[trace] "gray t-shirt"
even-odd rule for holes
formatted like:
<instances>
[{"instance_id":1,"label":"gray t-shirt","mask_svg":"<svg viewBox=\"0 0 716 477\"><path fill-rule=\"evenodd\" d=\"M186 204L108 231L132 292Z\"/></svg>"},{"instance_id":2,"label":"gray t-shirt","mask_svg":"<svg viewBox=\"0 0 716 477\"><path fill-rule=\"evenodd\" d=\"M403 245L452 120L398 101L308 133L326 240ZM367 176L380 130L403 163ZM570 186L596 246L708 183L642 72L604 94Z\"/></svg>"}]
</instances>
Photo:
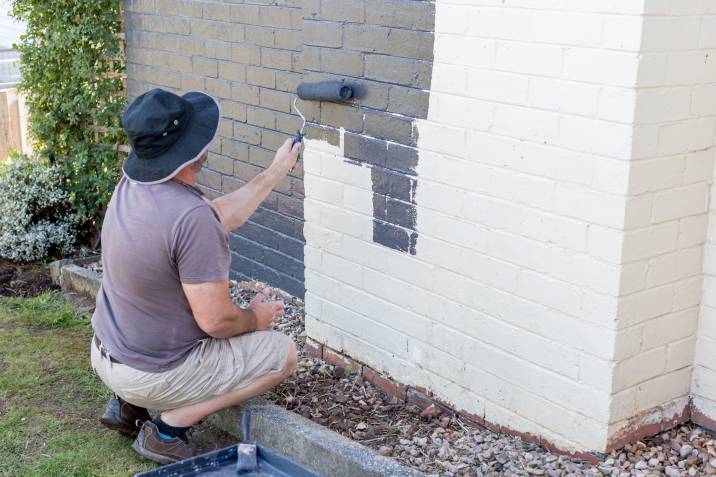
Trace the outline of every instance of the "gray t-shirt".
<instances>
[{"instance_id":1,"label":"gray t-shirt","mask_svg":"<svg viewBox=\"0 0 716 477\"><path fill-rule=\"evenodd\" d=\"M130 181L125 175L120 181L109 204L102 230L102 253L103 277L92 322L96 334L110 355L122 363L139 370L150 372L163 372L179 365L198 342L208 336L198 327L182 288L182 283L189 284L227 280L229 272L230 257L227 233L211 206L198 189L174 180L154 185L144 185Z\"/></svg>"}]
</instances>

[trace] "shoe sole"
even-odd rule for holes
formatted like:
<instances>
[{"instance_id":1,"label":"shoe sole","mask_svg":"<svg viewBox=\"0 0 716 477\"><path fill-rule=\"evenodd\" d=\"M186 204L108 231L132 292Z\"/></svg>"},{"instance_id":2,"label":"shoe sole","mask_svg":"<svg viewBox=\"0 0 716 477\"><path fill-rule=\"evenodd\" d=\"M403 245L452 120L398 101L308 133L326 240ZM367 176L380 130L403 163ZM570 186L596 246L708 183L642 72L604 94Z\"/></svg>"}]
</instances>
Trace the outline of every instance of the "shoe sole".
<instances>
[{"instance_id":1,"label":"shoe sole","mask_svg":"<svg viewBox=\"0 0 716 477\"><path fill-rule=\"evenodd\" d=\"M159 454L155 453L142 447L136 439L132 445L132 449L140 455L145 458L161 464L170 464L178 461L172 458Z\"/></svg>"},{"instance_id":2,"label":"shoe sole","mask_svg":"<svg viewBox=\"0 0 716 477\"><path fill-rule=\"evenodd\" d=\"M131 428L121 424L117 424L115 421L111 421L103 419L100 419L100 422L106 427L127 436L136 438L139 433L139 429L135 427Z\"/></svg>"}]
</instances>

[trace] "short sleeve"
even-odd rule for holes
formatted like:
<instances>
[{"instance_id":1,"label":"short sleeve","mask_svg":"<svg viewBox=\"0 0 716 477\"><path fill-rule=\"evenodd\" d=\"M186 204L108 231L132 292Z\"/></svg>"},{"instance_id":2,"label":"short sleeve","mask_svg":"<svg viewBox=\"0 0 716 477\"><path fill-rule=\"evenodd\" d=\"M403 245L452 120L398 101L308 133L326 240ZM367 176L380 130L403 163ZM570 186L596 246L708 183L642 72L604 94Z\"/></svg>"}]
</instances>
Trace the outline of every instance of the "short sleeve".
<instances>
[{"instance_id":1,"label":"short sleeve","mask_svg":"<svg viewBox=\"0 0 716 477\"><path fill-rule=\"evenodd\" d=\"M187 284L221 281L228 279L230 259L228 240L228 235L223 226L214 214L209 205L203 205L194 208L186 213L177 224L174 235L173 253L181 282Z\"/></svg>"}]
</instances>

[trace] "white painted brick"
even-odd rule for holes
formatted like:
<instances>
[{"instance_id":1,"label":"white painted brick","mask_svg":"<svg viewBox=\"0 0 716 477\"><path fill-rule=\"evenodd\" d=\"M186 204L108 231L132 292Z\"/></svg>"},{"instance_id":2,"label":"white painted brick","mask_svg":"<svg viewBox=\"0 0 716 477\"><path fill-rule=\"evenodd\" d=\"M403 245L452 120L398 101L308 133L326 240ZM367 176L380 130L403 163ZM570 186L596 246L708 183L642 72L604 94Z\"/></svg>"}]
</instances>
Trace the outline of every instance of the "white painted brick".
<instances>
[{"instance_id":1,"label":"white painted brick","mask_svg":"<svg viewBox=\"0 0 716 477\"><path fill-rule=\"evenodd\" d=\"M667 351L667 360L666 371L667 373L681 369L687 368L690 369L694 362L694 355L696 336L692 336L685 339L669 344ZM690 389L690 383L688 384L687 394Z\"/></svg>"},{"instance_id":2,"label":"white painted brick","mask_svg":"<svg viewBox=\"0 0 716 477\"><path fill-rule=\"evenodd\" d=\"M624 234L623 257L623 261L628 262L638 260L670 252L676 249L678 234L678 222L673 221L638 230L628 232Z\"/></svg>"},{"instance_id":3,"label":"white painted brick","mask_svg":"<svg viewBox=\"0 0 716 477\"><path fill-rule=\"evenodd\" d=\"M663 316L651 321L643 330L642 347L646 350L656 347L659 347L693 336L696 330L698 321L698 308L694 308Z\"/></svg>"},{"instance_id":4,"label":"white painted brick","mask_svg":"<svg viewBox=\"0 0 716 477\"><path fill-rule=\"evenodd\" d=\"M651 88L639 90L637 94L637 104L635 122L642 124L659 123L669 121L676 121L689 118L691 111L691 103L692 89L689 87L673 87L671 88Z\"/></svg>"},{"instance_id":5,"label":"white painted brick","mask_svg":"<svg viewBox=\"0 0 716 477\"><path fill-rule=\"evenodd\" d=\"M593 176L592 187L597 190L617 194L625 194L628 188L629 174L630 164L625 161L602 158L593 161Z\"/></svg>"},{"instance_id":6,"label":"white painted brick","mask_svg":"<svg viewBox=\"0 0 716 477\"><path fill-rule=\"evenodd\" d=\"M662 374L666 365L666 347L660 347L642 353L636 356L623 360L616 364L614 371L614 391L619 391L656 377Z\"/></svg>"},{"instance_id":7,"label":"white painted brick","mask_svg":"<svg viewBox=\"0 0 716 477\"><path fill-rule=\"evenodd\" d=\"M637 71L638 55L634 53L615 50L602 50L579 48L570 48L565 51L563 73L564 77L569 79L613 86L634 86L637 82Z\"/></svg>"},{"instance_id":8,"label":"white painted brick","mask_svg":"<svg viewBox=\"0 0 716 477\"><path fill-rule=\"evenodd\" d=\"M435 92L453 94L459 95L464 94L468 87L468 70L465 66L459 65L452 65L446 64L434 69L431 81L431 92Z\"/></svg>"},{"instance_id":9,"label":"white painted brick","mask_svg":"<svg viewBox=\"0 0 716 477\"><path fill-rule=\"evenodd\" d=\"M560 129L560 118L557 114L529 108L510 106L512 105L499 105L494 108L494 122L492 130L498 133L517 138L522 138L539 142L552 143L557 139Z\"/></svg>"},{"instance_id":10,"label":"white painted brick","mask_svg":"<svg viewBox=\"0 0 716 477\"><path fill-rule=\"evenodd\" d=\"M537 42L552 43L563 45L597 46L602 44L604 16L591 14L567 13L548 11L534 12L532 19L532 40Z\"/></svg>"},{"instance_id":11,"label":"white painted brick","mask_svg":"<svg viewBox=\"0 0 716 477\"><path fill-rule=\"evenodd\" d=\"M604 227L590 225L588 232L588 250L590 255L607 261L611 263L621 263L622 259L622 250L624 235L622 231Z\"/></svg>"},{"instance_id":12,"label":"white painted brick","mask_svg":"<svg viewBox=\"0 0 716 477\"><path fill-rule=\"evenodd\" d=\"M631 166L631 171L629 188L629 192L636 195L641 193L666 189L678 186L682 184L685 165L684 157L680 156L674 156L658 159L634 161Z\"/></svg>"},{"instance_id":13,"label":"white painted brick","mask_svg":"<svg viewBox=\"0 0 716 477\"><path fill-rule=\"evenodd\" d=\"M418 126L419 136L418 143L419 147L431 151L439 152L453 156L461 157L465 156L466 133L464 129L456 128L452 128L430 121L417 121Z\"/></svg>"},{"instance_id":14,"label":"white painted brick","mask_svg":"<svg viewBox=\"0 0 716 477\"><path fill-rule=\"evenodd\" d=\"M676 252L660 256L652 259L649 264L649 270L647 278L647 287L657 286L700 274L702 270L703 258L703 249L700 247L680 250Z\"/></svg>"},{"instance_id":15,"label":"white painted brick","mask_svg":"<svg viewBox=\"0 0 716 477\"><path fill-rule=\"evenodd\" d=\"M532 11L511 8L503 9L481 9L469 7L466 16L469 23L469 32L474 35L482 37L526 41L530 39L533 28L534 17Z\"/></svg>"},{"instance_id":16,"label":"white painted brick","mask_svg":"<svg viewBox=\"0 0 716 477\"><path fill-rule=\"evenodd\" d=\"M701 150L712 146L714 135L716 131L716 120L712 118L702 118L659 126L658 147L659 153L663 155L670 155Z\"/></svg>"},{"instance_id":17,"label":"white painted brick","mask_svg":"<svg viewBox=\"0 0 716 477\"><path fill-rule=\"evenodd\" d=\"M697 366L693 372L693 390L694 394L711 398L712 396L716 396L716 371L702 366Z\"/></svg>"},{"instance_id":18,"label":"white painted brick","mask_svg":"<svg viewBox=\"0 0 716 477\"><path fill-rule=\"evenodd\" d=\"M581 307L583 293L581 289L568 283L548 278L541 274L525 270L520 272L518 286L518 291L521 296L571 315L578 315Z\"/></svg>"},{"instance_id":19,"label":"white painted brick","mask_svg":"<svg viewBox=\"0 0 716 477\"><path fill-rule=\"evenodd\" d=\"M587 189L560 184L555 187L554 210L565 215L601 225L616 227L623 226L624 217L622 216L625 205L624 197L596 192Z\"/></svg>"},{"instance_id":20,"label":"white painted brick","mask_svg":"<svg viewBox=\"0 0 716 477\"><path fill-rule=\"evenodd\" d=\"M634 89L626 88L602 87L599 94L597 117L606 120L631 123L634 118L636 107L636 100L637 94Z\"/></svg>"},{"instance_id":21,"label":"white painted brick","mask_svg":"<svg viewBox=\"0 0 716 477\"><path fill-rule=\"evenodd\" d=\"M630 155L632 140L632 130L629 125L587 118L571 116L561 118L561 125L560 136L556 144L573 149L588 153L607 156L620 159L627 159Z\"/></svg>"},{"instance_id":22,"label":"white painted brick","mask_svg":"<svg viewBox=\"0 0 716 477\"><path fill-rule=\"evenodd\" d=\"M372 204L373 192L365 189L348 185L345 185L343 190L342 203L345 209L349 210L369 216L373 216L373 209ZM342 202L334 202L334 204L340 203Z\"/></svg>"},{"instance_id":23,"label":"white painted brick","mask_svg":"<svg viewBox=\"0 0 716 477\"><path fill-rule=\"evenodd\" d=\"M699 33L699 47L704 48L716 48L716 16L704 16L700 18L701 23Z\"/></svg>"},{"instance_id":24,"label":"white painted brick","mask_svg":"<svg viewBox=\"0 0 716 477\"><path fill-rule=\"evenodd\" d=\"M626 296L620 299L617 317L620 325L624 327L634 325L666 314L672 311L674 300L674 285L668 285L649 289Z\"/></svg>"},{"instance_id":25,"label":"white painted brick","mask_svg":"<svg viewBox=\"0 0 716 477\"><path fill-rule=\"evenodd\" d=\"M659 377L637 387L636 406L636 412L651 409L662 404L681 398L678 408L681 412L688 404L688 396L690 388L690 369L681 369Z\"/></svg>"},{"instance_id":26,"label":"white painted brick","mask_svg":"<svg viewBox=\"0 0 716 477\"><path fill-rule=\"evenodd\" d=\"M708 223L708 219L706 215L697 216L682 218L679 222L679 227L678 246L684 248L702 244L705 240Z\"/></svg>"},{"instance_id":27,"label":"white painted brick","mask_svg":"<svg viewBox=\"0 0 716 477\"><path fill-rule=\"evenodd\" d=\"M328 180L317 175L309 174L304 175L304 183L306 188L310 188L312 192L312 198L318 200L334 204L339 204L343 202L343 184L332 180Z\"/></svg>"},{"instance_id":28,"label":"white painted brick","mask_svg":"<svg viewBox=\"0 0 716 477\"><path fill-rule=\"evenodd\" d=\"M663 17L645 17L642 29L642 51L648 52L653 51L662 51L693 50L699 46L699 26L701 19L697 17L683 17L665 16Z\"/></svg>"},{"instance_id":29,"label":"white painted brick","mask_svg":"<svg viewBox=\"0 0 716 477\"><path fill-rule=\"evenodd\" d=\"M674 299L673 310L680 310L699 305L702 295L703 276L696 276L677 282L674 286Z\"/></svg>"},{"instance_id":30,"label":"white painted brick","mask_svg":"<svg viewBox=\"0 0 716 477\"><path fill-rule=\"evenodd\" d=\"M644 289L646 285L646 279L649 268L649 260L645 260L640 262L634 262L622 265L621 276L621 280L619 292L620 295L627 295Z\"/></svg>"},{"instance_id":31,"label":"white painted brick","mask_svg":"<svg viewBox=\"0 0 716 477\"><path fill-rule=\"evenodd\" d=\"M468 115L471 119L470 126L474 129L483 130L489 128L493 122L495 106L491 103L459 96L437 93L430 94L430 107L436 110L436 114L431 119L436 122L451 126L462 126L464 123L464 115Z\"/></svg>"},{"instance_id":32,"label":"white painted brick","mask_svg":"<svg viewBox=\"0 0 716 477\"><path fill-rule=\"evenodd\" d=\"M641 43L642 26L643 22L642 18L638 16L626 15L609 15L604 17L604 34L602 46L609 49L636 51L640 49Z\"/></svg>"},{"instance_id":33,"label":"white painted brick","mask_svg":"<svg viewBox=\"0 0 716 477\"><path fill-rule=\"evenodd\" d=\"M434 43L434 56L436 62L457 65L468 65L474 67L490 67L494 65L496 53L496 42L492 40L439 33L436 32Z\"/></svg>"},{"instance_id":34,"label":"white painted brick","mask_svg":"<svg viewBox=\"0 0 716 477\"><path fill-rule=\"evenodd\" d=\"M528 105L538 108L586 116L592 116L596 115L600 89L595 85L565 81L548 78L531 78L529 84L529 94Z\"/></svg>"},{"instance_id":35,"label":"white painted brick","mask_svg":"<svg viewBox=\"0 0 716 477\"><path fill-rule=\"evenodd\" d=\"M708 84L697 87L693 89L691 105L691 112L695 115L701 116L708 115L716 115L716 85L712 84Z\"/></svg>"},{"instance_id":36,"label":"white painted brick","mask_svg":"<svg viewBox=\"0 0 716 477\"><path fill-rule=\"evenodd\" d=\"M460 92L468 91L474 97L491 100L491 101L524 104L527 100L530 79L526 76L522 75L491 70L471 69L467 74L467 87Z\"/></svg>"},{"instance_id":37,"label":"white painted brick","mask_svg":"<svg viewBox=\"0 0 716 477\"><path fill-rule=\"evenodd\" d=\"M544 242L552 243L560 247L583 253L587 248L588 225L584 222L552 214L534 210L524 214L520 227L521 231L534 239Z\"/></svg>"},{"instance_id":38,"label":"white painted brick","mask_svg":"<svg viewBox=\"0 0 716 477\"><path fill-rule=\"evenodd\" d=\"M706 212L708 206L709 192L709 185L706 183L699 183L684 187L655 193L652 218L653 222L659 222L666 221L686 216L701 214Z\"/></svg>"},{"instance_id":39,"label":"white painted brick","mask_svg":"<svg viewBox=\"0 0 716 477\"><path fill-rule=\"evenodd\" d=\"M714 170L714 153L716 149L713 148L705 151L701 151L689 154L686 158L686 168L684 172L684 183L691 183L705 181L711 182ZM714 99L716 102L716 97Z\"/></svg>"},{"instance_id":40,"label":"white painted brick","mask_svg":"<svg viewBox=\"0 0 716 477\"><path fill-rule=\"evenodd\" d=\"M700 51L688 51L690 52L669 53L667 57L664 85L667 86L674 85L695 84L712 83L716 78L716 63L713 58L713 55L708 52Z\"/></svg>"},{"instance_id":41,"label":"white painted brick","mask_svg":"<svg viewBox=\"0 0 716 477\"><path fill-rule=\"evenodd\" d=\"M626 202L626 212L624 220L625 228L626 230L630 230L647 227L652 223L651 217L653 208L653 194L648 193L640 195L629 197Z\"/></svg>"},{"instance_id":42,"label":"white painted brick","mask_svg":"<svg viewBox=\"0 0 716 477\"><path fill-rule=\"evenodd\" d=\"M716 338L702 334L699 337L700 341L698 346L696 349L696 362L703 366L707 367L711 369L716 369ZM702 327L701 331L703 331Z\"/></svg>"},{"instance_id":43,"label":"white painted brick","mask_svg":"<svg viewBox=\"0 0 716 477\"><path fill-rule=\"evenodd\" d=\"M562 69L563 49L557 46L497 41L495 66L499 69L505 71L516 72L536 75L558 77Z\"/></svg>"}]
</instances>

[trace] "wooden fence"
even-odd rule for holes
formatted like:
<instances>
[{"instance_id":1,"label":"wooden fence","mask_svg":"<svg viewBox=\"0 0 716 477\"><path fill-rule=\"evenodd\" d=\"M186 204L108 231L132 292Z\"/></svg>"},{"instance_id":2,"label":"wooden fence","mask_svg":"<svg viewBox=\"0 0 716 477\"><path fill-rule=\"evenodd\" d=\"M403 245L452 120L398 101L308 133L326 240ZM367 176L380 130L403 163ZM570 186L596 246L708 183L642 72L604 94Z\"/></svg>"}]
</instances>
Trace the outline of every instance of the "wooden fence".
<instances>
[{"instance_id":1,"label":"wooden fence","mask_svg":"<svg viewBox=\"0 0 716 477\"><path fill-rule=\"evenodd\" d=\"M12 88L0 89L0 161L6 159L12 150L29 153L30 149L27 139L27 114L22 97L18 93L16 89Z\"/></svg>"}]
</instances>

